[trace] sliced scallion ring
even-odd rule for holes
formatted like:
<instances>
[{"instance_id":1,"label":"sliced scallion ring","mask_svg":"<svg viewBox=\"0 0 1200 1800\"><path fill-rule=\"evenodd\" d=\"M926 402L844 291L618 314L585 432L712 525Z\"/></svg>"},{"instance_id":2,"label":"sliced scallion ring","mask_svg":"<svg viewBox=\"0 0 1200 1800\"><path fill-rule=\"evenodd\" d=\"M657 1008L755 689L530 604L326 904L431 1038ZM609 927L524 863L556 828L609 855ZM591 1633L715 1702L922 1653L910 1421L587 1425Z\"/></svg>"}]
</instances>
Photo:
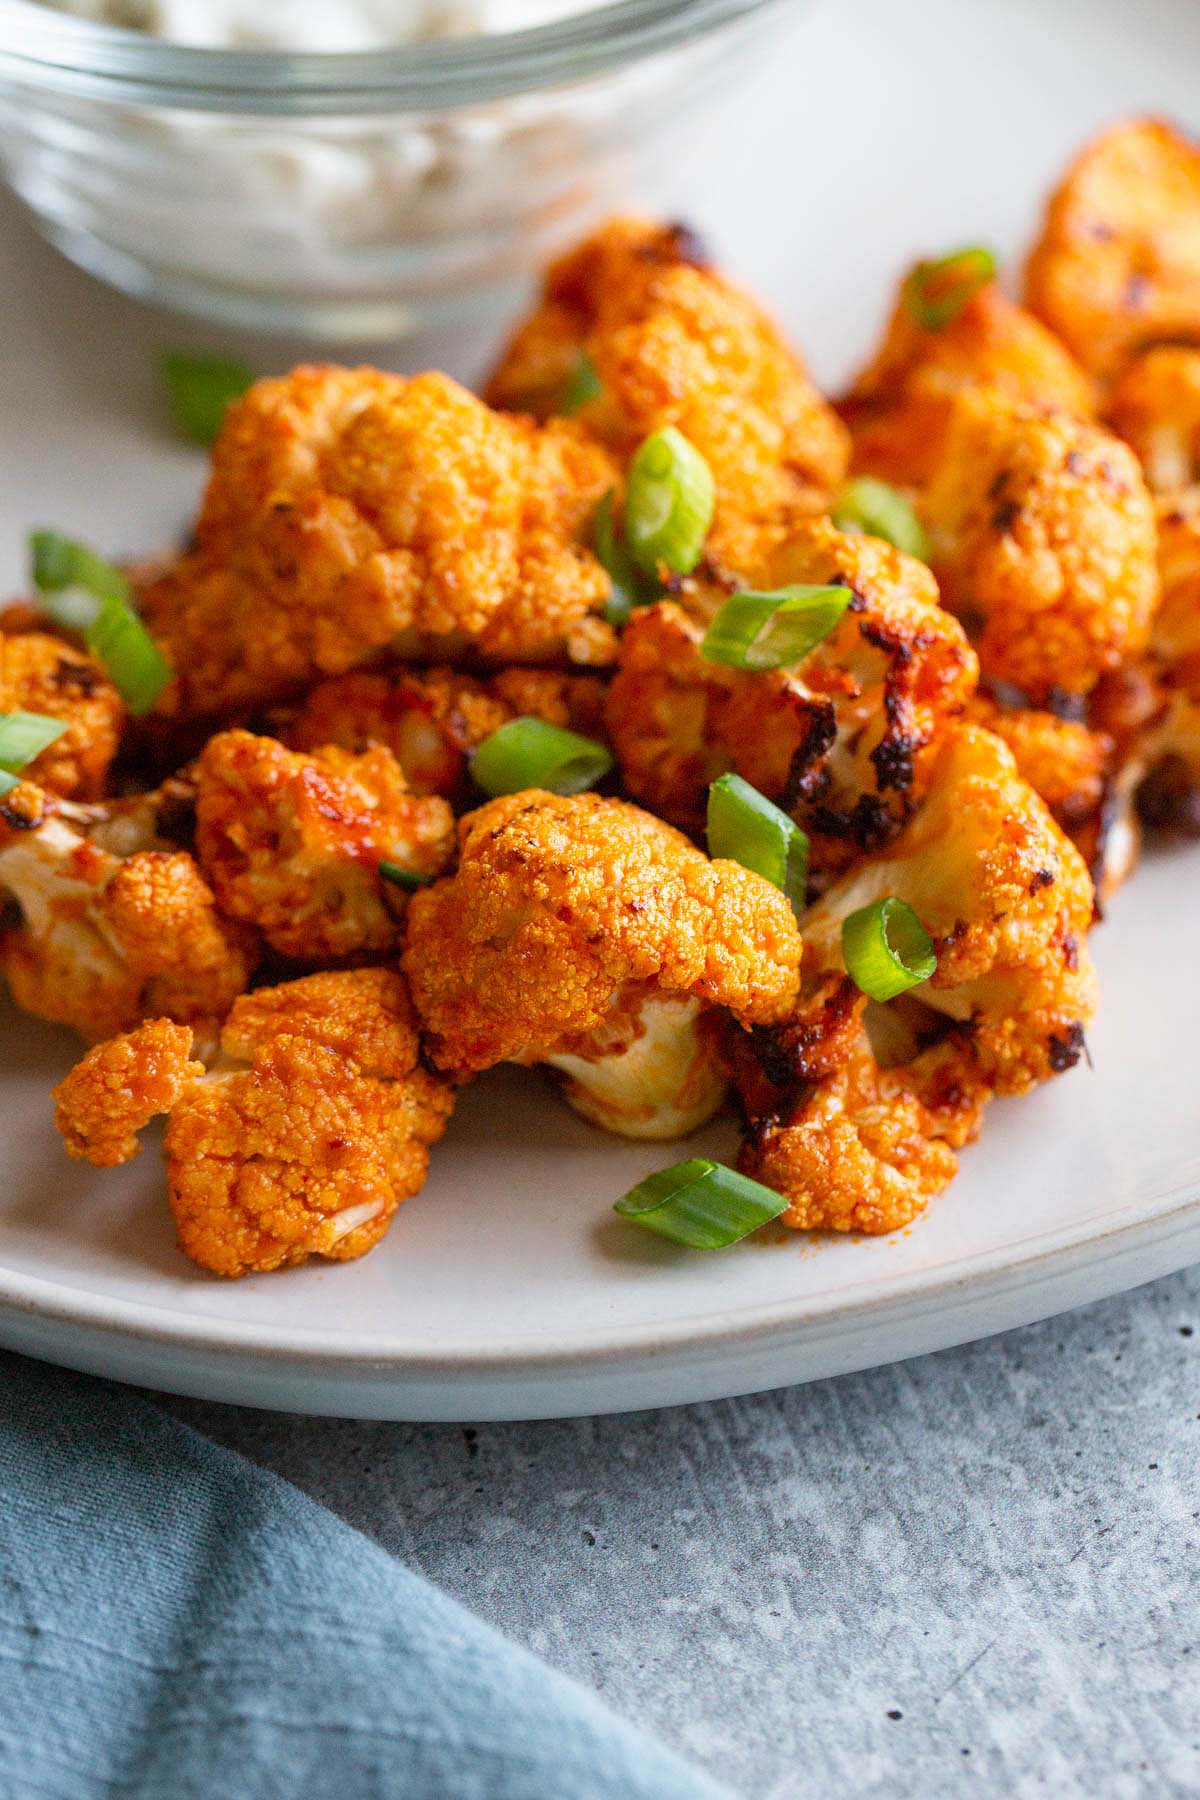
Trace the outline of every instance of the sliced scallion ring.
<instances>
[{"instance_id":1,"label":"sliced scallion ring","mask_svg":"<svg viewBox=\"0 0 1200 1800\"><path fill-rule=\"evenodd\" d=\"M723 1249L782 1214L788 1204L783 1196L721 1164L705 1159L693 1159L659 1172L640 1183L615 1204L614 1210L621 1216L682 1246L705 1250Z\"/></svg>"},{"instance_id":2,"label":"sliced scallion ring","mask_svg":"<svg viewBox=\"0 0 1200 1800\"><path fill-rule=\"evenodd\" d=\"M121 571L85 544L50 529L40 529L29 533L28 546L31 577L47 614L66 630L87 631L107 601L129 601L129 583Z\"/></svg>"},{"instance_id":3,"label":"sliced scallion ring","mask_svg":"<svg viewBox=\"0 0 1200 1800\"><path fill-rule=\"evenodd\" d=\"M470 769L474 781L490 798L538 787L559 795L572 795L588 789L610 772L613 766L612 754L600 743L530 715L506 722L478 745L471 759Z\"/></svg>"},{"instance_id":4,"label":"sliced scallion ring","mask_svg":"<svg viewBox=\"0 0 1200 1800\"><path fill-rule=\"evenodd\" d=\"M205 447L210 446L218 436L229 403L243 394L252 383L252 372L241 362L220 356L168 351L162 356L161 365L172 423L180 436Z\"/></svg>"},{"instance_id":5,"label":"sliced scallion ring","mask_svg":"<svg viewBox=\"0 0 1200 1800\"><path fill-rule=\"evenodd\" d=\"M565 385L559 405L559 412L570 417L599 396L603 390L601 380L594 364L587 352L581 349L574 368Z\"/></svg>"},{"instance_id":6,"label":"sliced scallion ring","mask_svg":"<svg viewBox=\"0 0 1200 1800\"><path fill-rule=\"evenodd\" d=\"M0 713L0 770L11 775L21 770L67 731L68 727L64 721L44 715L21 711L6 714Z\"/></svg>"},{"instance_id":7,"label":"sliced scallion ring","mask_svg":"<svg viewBox=\"0 0 1200 1800\"><path fill-rule=\"evenodd\" d=\"M783 891L798 914L805 906L809 844L807 836L788 815L742 778L732 772L710 784L707 808L707 843L710 856L733 860L764 877Z\"/></svg>"},{"instance_id":8,"label":"sliced scallion ring","mask_svg":"<svg viewBox=\"0 0 1200 1800\"><path fill-rule=\"evenodd\" d=\"M667 426L649 436L637 450L629 471L624 512L625 539L636 565L652 575L663 565L675 573L690 574L700 559L714 511L715 491L712 474L704 458L674 426Z\"/></svg>"},{"instance_id":9,"label":"sliced scallion ring","mask_svg":"<svg viewBox=\"0 0 1200 1800\"><path fill-rule=\"evenodd\" d=\"M797 663L836 628L853 597L849 587L842 585L815 586L798 585L761 593L747 591L733 595L716 615L701 645L701 653L707 660L728 666L759 672Z\"/></svg>"},{"instance_id":10,"label":"sliced scallion ring","mask_svg":"<svg viewBox=\"0 0 1200 1800\"><path fill-rule=\"evenodd\" d=\"M431 884L435 877L418 873L391 861L381 860L378 865L378 873L381 879L406 891L413 892L420 888Z\"/></svg>"},{"instance_id":11,"label":"sliced scallion ring","mask_svg":"<svg viewBox=\"0 0 1200 1800\"><path fill-rule=\"evenodd\" d=\"M124 700L131 715L139 718L150 710L172 678L172 669L142 621L127 601L113 598L105 602L97 618L84 634L87 647L100 661Z\"/></svg>"},{"instance_id":12,"label":"sliced scallion ring","mask_svg":"<svg viewBox=\"0 0 1200 1800\"><path fill-rule=\"evenodd\" d=\"M659 597L661 590L659 583L643 574L630 557L617 533L614 510L616 493L610 488L598 504L593 522L593 544L597 559L608 575L612 586L611 597L605 608L605 618L611 625L620 626L626 623L634 607L650 603Z\"/></svg>"},{"instance_id":13,"label":"sliced scallion ring","mask_svg":"<svg viewBox=\"0 0 1200 1800\"><path fill-rule=\"evenodd\" d=\"M995 254L985 246L968 246L938 259L919 262L906 279L903 290L903 301L914 321L926 330L941 330L955 319L976 292L995 277L997 266Z\"/></svg>"},{"instance_id":14,"label":"sliced scallion ring","mask_svg":"<svg viewBox=\"0 0 1200 1800\"><path fill-rule=\"evenodd\" d=\"M861 991L877 1002L890 1000L929 979L936 972L937 960L933 945L917 914L907 902L893 896L875 902L849 915L842 923L842 954L847 971Z\"/></svg>"},{"instance_id":15,"label":"sliced scallion ring","mask_svg":"<svg viewBox=\"0 0 1200 1800\"><path fill-rule=\"evenodd\" d=\"M898 490L887 483L869 476L858 476L847 481L835 498L831 511L833 522L840 530L861 533L883 539L902 551L923 561L928 561L928 544L924 530L911 503Z\"/></svg>"},{"instance_id":16,"label":"sliced scallion ring","mask_svg":"<svg viewBox=\"0 0 1200 1800\"><path fill-rule=\"evenodd\" d=\"M0 799L20 785L20 777L7 771L0 770Z\"/></svg>"}]
</instances>

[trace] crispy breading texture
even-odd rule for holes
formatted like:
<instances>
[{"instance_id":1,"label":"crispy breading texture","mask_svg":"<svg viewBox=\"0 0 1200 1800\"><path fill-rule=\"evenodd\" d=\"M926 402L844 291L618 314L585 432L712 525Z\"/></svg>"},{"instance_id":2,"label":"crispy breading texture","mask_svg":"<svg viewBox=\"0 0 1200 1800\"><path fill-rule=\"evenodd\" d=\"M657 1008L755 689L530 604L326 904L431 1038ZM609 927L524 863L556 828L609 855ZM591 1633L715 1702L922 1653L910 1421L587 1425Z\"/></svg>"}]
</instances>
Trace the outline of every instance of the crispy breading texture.
<instances>
[{"instance_id":1,"label":"crispy breading texture","mask_svg":"<svg viewBox=\"0 0 1200 1800\"><path fill-rule=\"evenodd\" d=\"M625 784L632 796L687 830L703 828L708 783L730 768L789 811L809 833L813 871L839 870L864 850L877 848L899 829L919 799L938 735L962 710L976 686L977 662L959 623L939 606L937 586L927 567L877 539L839 532L824 519L801 526L758 573L754 584L766 591L793 583L846 584L853 594L842 623L795 668L750 674L709 663L699 652L703 631L673 602L637 610L623 635L618 671L608 693L608 728Z\"/></svg>"},{"instance_id":2,"label":"crispy breading texture","mask_svg":"<svg viewBox=\"0 0 1200 1800\"><path fill-rule=\"evenodd\" d=\"M25 767L26 776L51 792L69 798L94 801L103 794L108 772L118 747L126 714L120 694L95 660L52 634L36 631L0 634L0 712L28 711L58 719L67 725L66 732Z\"/></svg>"},{"instance_id":3,"label":"crispy breading texture","mask_svg":"<svg viewBox=\"0 0 1200 1800\"><path fill-rule=\"evenodd\" d=\"M178 674L162 705L188 715L235 714L351 668L398 643L421 655L469 650L492 661L611 661L614 635L600 616L611 583L585 543L596 504L617 476L610 455L568 420L541 427L527 419L497 414L447 377L432 373L409 379L369 369L301 366L282 378L258 382L226 415L191 550L137 584L139 605Z\"/></svg>"},{"instance_id":4,"label":"crispy breading texture","mask_svg":"<svg viewBox=\"0 0 1200 1800\"><path fill-rule=\"evenodd\" d=\"M796 518L819 510L846 470L848 443L845 430L775 326L755 301L713 268L691 231L638 218L615 218L557 261L547 273L541 304L513 335L487 388L491 403L548 416L556 412L581 352L586 352L599 376L602 392L578 412L586 428L626 462L645 436L667 424L676 426L705 457L714 476L718 503L706 550L712 563L737 572L754 565Z\"/></svg>"},{"instance_id":5,"label":"crispy breading texture","mask_svg":"<svg viewBox=\"0 0 1200 1800\"><path fill-rule=\"evenodd\" d=\"M17 1003L27 1011L74 1028L90 1042L114 1035L158 1014L192 1026L203 1040L212 1038L235 998L247 987L257 956L257 937L243 925L225 919L189 853L152 848L121 856L81 832L62 814L61 804L30 783L23 783L0 802L0 884L19 908L20 918L0 933L0 963Z\"/></svg>"},{"instance_id":6,"label":"crispy breading texture","mask_svg":"<svg viewBox=\"0 0 1200 1800\"><path fill-rule=\"evenodd\" d=\"M1167 345L1156 347L1133 359L1113 386L1105 413L1110 427L1131 446L1141 463L1150 488L1158 494L1168 495L1200 479L1200 348Z\"/></svg>"},{"instance_id":7,"label":"crispy breading texture","mask_svg":"<svg viewBox=\"0 0 1200 1800\"><path fill-rule=\"evenodd\" d=\"M966 1030L980 1075L996 1093L1018 1093L1075 1063L1083 1052L1084 1030L1096 1007L1096 983L1086 944L1094 906L1093 886L1083 859L1030 787L1019 777L1012 754L1001 740L980 727L963 725L948 734L931 774L928 796L905 830L881 855L860 862L803 916L806 973L843 973L841 926L846 916L880 899L897 895L914 909L932 940L938 959L936 973L914 993L924 1005Z\"/></svg>"},{"instance_id":8,"label":"crispy breading texture","mask_svg":"<svg viewBox=\"0 0 1200 1800\"><path fill-rule=\"evenodd\" d=\"M753 1022L780 1017L795 998L800 941L790 906L780 890L736 864L710 860L671 826L623 801L586 794L565 798L530 790L493 801L461 820L458 873L413 896L403 963L437 1063L458 1076L507 1060L532 1061L571 1049L602 1028L626 995L691 996Z\"/></svg>"},{"instance_id":9,"label":"crispy breading texture","mask_svg":"<svg viewBox=\"0 0 1200 1800\"><path fill-rule=\"evenodd\" d=\"M1026 303L1063 341L1088 371L1107 380L1133 353L1158 340L1200 340L1200 150L1193 141L1167 122L1143 117L1119 122L1084 146L1049 201L1042 231L1026 265Z\"/></svg>"},{"instance_id":10,"label":"crispy breading texture","mask_svg":"<svg viewBox=\"0 0 1200 1800\"><path fill-rule=\"evenodd\" d=\"M257 926L271 946L285 955L319 962L397 948L405 893L379 876L380 861L389 861L421 878L432 879L448 864L454 848L454 819L448 803L437 796L413 796L391 751L375 743L359 754L328 745L307 755L288 750L274 739L235 729L212 737L197 764L196 851L201 866L227 916Z\"/></svg>"},{"instance_id":11,"label":"crispy breading texture","mask_svg":"<svg viewBox=\"0 0 1200 1800\"><path fill-rule=\"evenodd\" d=\"M412 791L417 795L438 794L455 801L468 795L467 765L470 752L497 728L517 715L531 715L594 737L603 727L604 685L597 677L515 666L482 681L450 668L414 669L353 673L318 684L282 725L282 735L293 748L312 751L326 744L362 752L373 742L386 746L399 762Z\"/></svg>"},{"instance_id":12,"label":"crispy breading texture","mask_svg":"<svg viewBox=\"0 0 1200 1800\"><path fill-rule=\"evenodd\" d=\"M419 1190L426 1175L429 1146L441 1136L453 1105L450 1088L418 1067L419 1040L405 985L394 970L366 969L322 974L247 996L235 1006L222 1036L222 1064L210 1075L188 1060L189 1034L160 1020L91 1052L56 1090L58 1123L70 1153L103 1163L132 1155L128 1137L156 1111L169 1111L166 1146L169 1193L182 1249L200 1265L226 1277L268 1271L316 1257L349 1261L377 1244L402 1200Z\"/></svg>"},{"instance_id":13,"label":"crispy breading texture","mask_svg":"<svg viewBox=\"0 0 1200 1800\"><path fill-rule=\"evenodd\" d=\"M1143 645L1158 595L1153 504L1136 460L1126 445L1093 427L1060 413L1042 413L988 388L957 395L940 462L922 496L922 513L931 538L931 559L946 605L983 625L976 645L983 675L1010 682L1036 701L1056 690L1084 694L1102 674Z\"/></svg>"},{"instance_id":14,"label":"crispy breading texture","mask_svg":"<svg viewBox=\"0 0 1200 1800\"><path fill-rule=\"evenodd\" d=\"M923 486L937 463L951 415L954 395L968 386L994 386L1017 399L1088 419L1094 415L1096 399L1093 383L1060 342L1033 315L1007 298L996 281L979 288L946 325L935 329L922 325L907 301L903 282L878 351L857 377L838 409L852 431L854 468L904 486Z\"/></svg>"}]
</instances>

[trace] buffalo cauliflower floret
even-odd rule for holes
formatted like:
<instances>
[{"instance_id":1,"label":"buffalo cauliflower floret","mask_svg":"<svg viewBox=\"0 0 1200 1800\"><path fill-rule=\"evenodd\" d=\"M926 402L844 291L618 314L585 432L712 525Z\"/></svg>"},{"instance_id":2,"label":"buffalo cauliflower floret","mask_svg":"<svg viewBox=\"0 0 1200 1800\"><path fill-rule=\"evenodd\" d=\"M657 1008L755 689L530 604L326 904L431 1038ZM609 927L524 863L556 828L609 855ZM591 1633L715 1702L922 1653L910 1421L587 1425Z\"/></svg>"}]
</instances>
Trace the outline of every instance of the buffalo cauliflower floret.
<instances>
[{"instance_id":1,"label":"buffalo cauliflower floret","mask_svg":"<svg viewBox=\"0 0 1200 1800\"><path fill-rule=\"evenodd\" d=\"M767 590L793 583L846 584L853 594L841 624L796 667L760 673L738 672L704 660L699 647L704 632L679 605L667 603L635 611L622 639L619 667L608 696L607 723L626 787L633 796L687 830L702 829L708 783L730 768L789 811L810 835L812 866L817 873L839 868L864 849L875 849L901 826L922 791L925 769L938 734L969 700L978 674L976 660L957 621L939 606L936 583L925 566L877 539L838 532L824 519L801 527L773 556L754 585Z\"/></svg>"},{"instance_id":2,"label":"buffalo cauliflower floret","mask_svg":"<svg viewBox=\"0 0 1200 1800\"><path fill-rule=\"evenodd\" d=\"M25 781L0 800L0 891L7 895L12 916L0 933L0 963L17 1003L27 1011L74 1028L89 1041L106 1038L158 1013L193 1026L203 1041L211 1038L237 995L247 987L256 957L256 937L243 926L223 918L193 858L184 851L138 847L150 833L146 821L131 811L118 811L106 834L98 825L85 834L88 809L74 809Z\"/></svg>"},{"instance_id":3,"label":"buffalo cauliflower floret","mask_svg":"<svg viewBox=\"0 0 1200 1800\"><path fill-rule=\"evenodd\" d=\"M291 751L273 739L234 729L212 737L197 764L196 853L224 913L257 927L272 947L285 955L316 961L389 951L398 941L403 892L378 874L381 861L393 862L420 879L432 879L449 861L453 848L453 814L443 798L413 796L392 753L376 743L360 754L327 746L307 755Z\"/></svg>"},{"instance_id":4,"label":"buffalo cauliflower floret","mask_svg":"<svg viewBox=\"0 0 1200 1800\"><path fill-rule=\"evenodd\" d=\"M331 744L362 752L372 743L384 744L396 758L414 795L438 794L456 801L467 793L467 761L474 748L497 728L518 715L533 715L592 737L603 727L604 687L598 678L541 669L511 668L483 681L449 668L423 670L407 668L384 672L356 672L318 684L283 725L283 736L295 749L312 750Z\"/></svg>"},{"instance_id":5,"label":"buffalo cauliflower floret","mask_svg":"<svg viewBox=\"0 0 1200 1800\"><path fill-rule=\"evenodd\" d=\"M1135 358L1116 382L1109 396L1106 412L1109 426L1134 449L1143 467L1148 484L1155 493L1168 494L1188 486L1200 478L1200 347L1158 346Z\"/></svg>"},{"instance_id":6,"label":"buffalo cauliflower floret","mask_svg":"<svg viewBox=\"0 0 1200 1800\"><path fill-rule=\"evenodd\" d=\"M1030 787L1020 779L1009 748L988 731L964 724L948 734L931 774L927 797L904 831L884 852L857 864L802 917L806 972L842 974L841 926L846 916L878 900L894 895L910 904L932 939L938 960L935 974L907 997L963 1028L981 1076L995 1092L1019 1092L1078 1061L1097 994L1086 941L1093 914L1093 888L1085 863Z\"/></svg>"},{"instance_id":7,"label":"buffalo cauliflower floret","mask_svg":"<svg viewBox=\"0 0 1200 1800\"><path fill-rule=\"evenodd\" d=\"M49 791L71 799L96 800L103 794L108 771L118 748L126 710L118 692L95 659L53 635L38 631L0 634L0 712L25 711L49 716L64 723L68 729L26 767L26 776Z\"/></svg>"},{"instance_id":8,"label":"buffalo cauliflower floret","mask_svg":"<svg viewBox=\"0 0 1200 1800\"><path fill-rule=\"evenodd\" d=\"M588 355L601 389L578 413L586 429L626 462L644 438L669 423L681 431L707 460L716 484L716 510L706 550L712 564L739 571L756 562L797 517L819 510L846 470L847 433L771 320L747 294L714 270L693 232L638 219L615 218L553 265L547 274L542 303L514 334L488 387L491 403L548 416L556 412L582 353Z\"/></svg>"},{"instance_id":9,"label":"buffalo cauliflower floret","mask_svg":"<svg viewBox=\"0 0 1200 1800\"><path fill-rule=\"evenodd\" d=\"M789 902L769 882L729 861L712 862L673 828L626 802L585 794L565 799L532 789L493 801L461 820L458 873L413 896L403 962L436 1062L458 1079L500 1062L549 1063L567 1075L567 1097L585 1116L624 1135L657 1139L682 1135L711 1115L725 1094L709 1014L722 1006L747 1023L780 1018L795 998L800 941Z\"/></svg>"},{"instance_id":10,"label":"buffalo cauliflower floret","mask_svg":"<svg viewBox=\"0 0 1200 1800\"><path fill-rule=\"evenodd\" d=\"M1144 644L1158 593L1153 505L1135 458L1125 444L1078 420L1024 406L995 391L980 389L958 395L940 460L922 497L922 511L931 539L931 560L947 605L981 627L977 645L981 670L990 679L1010 682L1036 702L1056 690L1084 694L1104 672Z\"/></svg>"},{"instance_id":11,"label":"buffalo cauliflower floret","mask_svg":"<svg viewBox=\"0 0 1200 1800\"><path fill-rule=\"evenodd\" d=\"M611 457L569 420L541 427L526 419L497 414L445 376L428 374L409 379L368 369L300 367L284 378L260 382L230 408L213 452L212 474L196 528L196 547L137 584L140 608L177 672L164 704L187 715L234 714L360 664L389 647L421 655L470 650L492 661L610 661L614 635L599 615L610 594L610 581L585 543L597 502L616 477Z\"/></svg>"},{"instance_id":12,"label":"buffalo cauliflower floret","mask_svg":"<svg viewBox=\"0 0 1200 1800\"><path fill-rule=\"evenodd\" d=\"M1146 653L1118 669L1099 686L1092 698L1092 718L1115 736L1130 779L1136 783L1136 804L1142 820L1154 830L1190 837L1200 836L1200 487L1161 499L1158 514L1162 602L1154 617Z\"/></svg>"},{"instance_id":13,"label":"buffalo cauliflower floret","mask_svg":"<svg viewBox=\"0 0 1200 1800\"><path fill-rule=\"evenodd\" d=\"M381 1239L398 1205L424 1184L429 1146L441 1136L452 1107L451 1089L419 1067L419 1037L408 996L399 974L382 968L320 974L238 999L221 1034L221 1058L209 1073L191 1058L191 1032L161 1019L93 1049L55 1090L57 1121L69 1154L107 1166L137 1154L136 1134L156 1113L169 1113L165 1144L170 1201L183 1251L203 1267L231 1278L299 1263L313 1256L345 1261L362 1255Z\"/></svg>"},{"instance_id":14,"label":"buffalo cauliflower floret","mask_svg":"<svg viewBox=\"0 0 1200 1800\"><path fill-rule=\"evenodd\" d=\"M1200 150L1187 136L1160 120L1136 119L1119 122L1084 147L1049 202L1042 233L1029 259L1026 274L1026 302L1093 374L1110 378L1133 353L1158 340L1200 341Z\"/></svg>"},{"instance_id":15,"label":"buffalo cauliflower floret","mask_svg":"<svg viewBox=\"0 0 1200 1800\"><path fill-rule=\"evenodd\" d=\"M1095 412L1093 384L1061 343L1031 314L1008 299L994 280L977 289L950 321L936 329L921 325L907 298L907 284L902 286L879 351L858 376L839 409L852 431L854 467L901 485L922 486L935 468L951 415L954 396L966 387L993 386L1017 399L1086 418Z\"/></svg>"}]
</instances>

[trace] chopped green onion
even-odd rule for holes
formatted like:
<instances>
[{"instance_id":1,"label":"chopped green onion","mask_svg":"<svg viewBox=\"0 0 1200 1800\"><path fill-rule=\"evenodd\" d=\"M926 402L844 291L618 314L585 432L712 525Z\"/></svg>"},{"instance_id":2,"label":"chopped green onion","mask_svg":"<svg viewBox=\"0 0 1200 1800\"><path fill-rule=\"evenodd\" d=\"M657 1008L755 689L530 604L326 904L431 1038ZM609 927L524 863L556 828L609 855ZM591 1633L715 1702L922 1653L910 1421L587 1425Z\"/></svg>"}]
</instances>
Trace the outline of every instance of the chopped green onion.
<instances>
[{"instance_id":1,"label":"chopped green onion","mask_svg":"<svg viewBox=\"0 0 1200 1800\"><path fill-rule=\"evenodd\" d=\"M612 582L612 595L605 608L605 618L611 624L620 626L626 623L634 607L652 602L662 594L660 584L644 575L635 565L617 534L614 515L615 491L609 488L598 504L593 523L593 541L596 557Z\"/></svg>"},{"instance_id":2,"label":"chopped green onion","mask_svg":"<svg viewBox=\"0 0 1200 1800\"><path fill-rule=\"evenodd\" d=\"M141 717L150 710L172 678L172 669L142 621L127 601L113 598L105 602L97 618L84 634L87 646L102 664L134 717Z\"/></svg>"},{"instance_id":3,"label":"chopped green onion","mask_svg":"<svg viewBox=\"0 0 1200 1800\"><path fill-rule=\"evenodd\" d=\"M919 262L906 279L903 290L903 301L915 322L926 330L940 330L953 321L976 292L995 277L997 265L994 253L984 246L969 246L936 260Z\"/></svg>"},{"instance_id":4,"label":"chopped green onion","mask_svg":"<svg viewBox=\"0 0 1200 1800\"><path fill-rule=\"evenodd\" d=\"M843 585L816 586L796 585L765 593L743 592L731 596L714 619L701 645L701 654L709 661L752 671L762 671L797 663L836 628L852 599L852 589Z\"/></svg>"},{"instance_id":5,"label":"chopped green onion","mask_svg":"<svg viewBox=\"0 0 1200 1800\"><path fill-rule=\"evenodd\" d=\"M96 620L104 604L110 601L127 601L130 593L129 584L121 571L85 544L52 530L40 529L29 533L28 544L32 580L47 613L58 624L68 630L86 631Z\"/></svg>"},{"instance_id":6,"label":"chopped green onion","mask_svg":"<svg viewBox=\"0 0 1200 1800\"><path fill-rule=\"evenodd\" d=\"M603 392L601 380L592 360L586 351L580 351L574 368L566 383L561 399L559 409L562 414L573 415Z\"/></svg>"},{"instance_id":7,"label":"chopped green onion","mask_svg":"<svg viewBox=\"0 0 1200 1800\"><path fill-rule=\"evenodd\" d=\"M9 772L0 770L0 798L8 794L20 784L20 777Z\"/></svg>"},{"instance_id":8,"label":"chopped green onion","mask_svg":"<svg viewBox=\"0 0 1200 1800\"><path fill-rule=\"evenodd\" d=\"M87 646L100 661L134 717L148 712L174 673L131 604L131 588L124 574L86 545L54 531L38 530L28 536L32 578L47 614L62 627L82 633Z\"/></svg>"},{"instance_id":9,"label":"chopped green onion","mask_svg":"<svg viewBox=\"0 0 1200 1800\"><path fill-rule=\"evenodd\" d=\"M214 355L168 352L160 359L172 424L180 436L205 447L211 445L219 433L228 404L246 391L253 379L250 370L238 361Z\"/></svg>"},{"instance_id":10,"label":"chopped green onion","mask_svg":"<svg viewBox=\"0 0 1200 1800\"><path fill-rule=\"evenodd\" d=\"M704 458L674 426L667 426L648 437L636 452L629 472L624 514L626 540L635 563L647 573L656 574L661 564L676 573L689 574L699 562L714 510L715 492L712 474Z\"/></svg>"},{"instance_id":11,"label":"chopped green onion","mask_svg":"<svg viewBox=\"0 0 1200 1800\"><path fill-rule=\"evenodd\" d=\"M23 768L66 732L68 727L64 721L44 715L21 711L6 714L0 713L0 770L12 775Z\"/></svg>"},{"instance_id":12,"label":"chopped green onion","mask_svg":"<svg viewBox=\"0 0 1200 1800\"><path fill-rule=\"evenodd\" d=\"M612 755L601 743L531 716L525 716L506 722L478 745L471 759L471 775L478 786L492 798L537 787L561 795L575 794L591 787L614 767Z\"/></svg>"},{"instance_id":13,"label":"chopped green onion","mask_svg":"<svg viewBox=\"0 0 1200 1800\"><path fill-rule=\"evenodd\" d=\"M760 875L782 890L798 913L805 905L809 843L806 835L789 816L738 775L727 774L710 784L707 809L707 843L710 856L732 859Z\"/></svg>"},{"instance_id":14,"label":"chopped green onion","mask_svg":"<svg viewBox=\"0 0 1200 1800\"><path fill-rule=\"evenodd\" d=\"M780 1194L724 1166L707 1159L693 1159L659 1172L642 1181L614 1205L616 1213L676 1243L701 1250L716 1250L733 1244L783 1212L788 1203Z\"/></svg>"},{"instance_id":15,"label":"chopped green onion","mask_svg":"<svg viewBox=\"0 0 1200 1800\"><path fill-rule=\"evenodd\" d=\"M385 881L407 891L411 892L432 883L434 876L421 874L390 861L383 860L378 863L378 875Z\"/></svg>"},{"instance_id":16,"label":"chopped green onion","mask_svg":"<svg viewBox=\"0 0 1200 1800\"><path fill-rule=\"evenodd\" d=\"M847 481L836 497L831 510L832 521L840 530L863 533L885 540L898 549L923 561L928 560L928 545L925 532L911 503L895 488L883 481L867 476L858 476Z\"/></svg>"},{"instance_id":17,"label":"chopped green onion","mask_svg":"<svg viewBox=\"0 0 1200 1800\"><path fill-rule=\"evenodd\" d=\"M846 969L860 990L875 1001L887 1001L931 978L938 964L932 943L913 908L895 896L879 900L849 915L842 923L842 951Z\"/></svg>"}]
</instances>

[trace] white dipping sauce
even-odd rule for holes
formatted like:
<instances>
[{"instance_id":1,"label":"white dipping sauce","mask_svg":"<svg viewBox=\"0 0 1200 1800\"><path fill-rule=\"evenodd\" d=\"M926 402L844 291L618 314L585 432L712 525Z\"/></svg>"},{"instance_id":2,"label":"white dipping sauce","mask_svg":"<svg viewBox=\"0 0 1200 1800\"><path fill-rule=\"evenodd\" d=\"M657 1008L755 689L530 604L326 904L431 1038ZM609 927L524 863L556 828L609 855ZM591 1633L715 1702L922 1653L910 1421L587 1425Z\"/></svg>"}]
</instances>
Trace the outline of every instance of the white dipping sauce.
<instances>
[{"instance_id":1,"label":"white dipping sauce","mask_svg":"<svg viewBox=\"0 0 1200 1800\"><path fill-rule=\"evenodd\" d=\"M511 31L587 10L599 0L42 0L55 9L106 24L140 31L167 41L194 46L308 52L360 51L392 47L441 38Z\"/></svg>"}]
</instances>

